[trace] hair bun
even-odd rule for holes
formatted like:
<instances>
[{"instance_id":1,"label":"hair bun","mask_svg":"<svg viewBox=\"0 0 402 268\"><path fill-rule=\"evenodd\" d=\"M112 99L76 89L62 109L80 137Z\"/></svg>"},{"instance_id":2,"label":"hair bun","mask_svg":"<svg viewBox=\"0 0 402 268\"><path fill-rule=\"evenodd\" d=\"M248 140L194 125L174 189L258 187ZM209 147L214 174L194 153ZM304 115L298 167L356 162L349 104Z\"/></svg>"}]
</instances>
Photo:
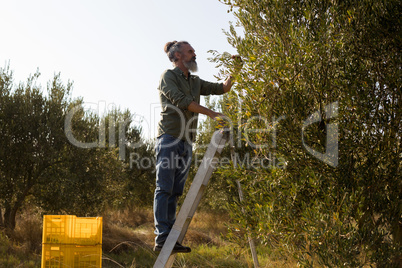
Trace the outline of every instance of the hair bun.
<instances>
[{"instance_id":1,"label":"hair bun","mask_svg":"<svg viewBox=\"0 0 402 268\"><path fill-rule=\"evenodd\" d=\"M167 42L165 45L164 49L165 53L168 53L170 49L173 45L177 43L177 41L172 41L174 42Z\"/></svg>"}]
</instances>

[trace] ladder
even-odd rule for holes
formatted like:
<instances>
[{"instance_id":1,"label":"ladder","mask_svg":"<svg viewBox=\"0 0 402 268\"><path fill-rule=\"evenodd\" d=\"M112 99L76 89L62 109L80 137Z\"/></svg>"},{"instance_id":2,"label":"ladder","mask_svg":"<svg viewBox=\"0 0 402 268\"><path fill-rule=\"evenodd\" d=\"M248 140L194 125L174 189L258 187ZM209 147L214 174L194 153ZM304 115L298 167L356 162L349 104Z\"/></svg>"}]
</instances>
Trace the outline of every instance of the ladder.
<instances>
[{"instance_id":1,"label":"ladder","mask_svg":"<svg viewBox=\"0 0 402 268\"><path fill-rule=\"evenodd\" d=\"M208 183L218 161L218 157L225 146L226 142L230 136L230 130L225 128L214 132L213 136L196 174L190 188L178 214L175 222L153 267L156 268L170 268L173 264L175 256L172 252L176 242L182 242L187 231L189 225L193 217Z\"/></svg>"}]
</instances>

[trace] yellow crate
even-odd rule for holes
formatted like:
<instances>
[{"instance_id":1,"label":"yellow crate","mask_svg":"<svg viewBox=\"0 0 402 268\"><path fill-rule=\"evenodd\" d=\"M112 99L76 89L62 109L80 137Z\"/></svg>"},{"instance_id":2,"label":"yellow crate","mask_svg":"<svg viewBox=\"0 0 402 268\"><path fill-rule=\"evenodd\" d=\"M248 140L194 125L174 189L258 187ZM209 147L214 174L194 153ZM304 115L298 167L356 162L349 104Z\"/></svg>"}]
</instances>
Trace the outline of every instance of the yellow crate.
<instances>
[{"instance_id":1,"label":"yellow crate","mask_svg":"<svg viewBox=\"0 0 402 268\"><path fill-rule=\"evenodd\" d=\"M102 244L102 217L77 217L73 215L45 215L43 223L43 232L42 243L63 244L86 245L93 245Z\"/></svg>"},{"instance_id":2,"label":"yellow crate","mask_svg":"<svg viewBox=\"0 0 402 268\"><path fill-rule=\"evenodd\" d=\"M42 243L69 244L73 244L73 235L72 235L76 216L66 215L45 215L43 222L43 232Z\"/></svg>"},{"instance_id":3,"label":"yellow crate","mask_svg":"<svg viewBox=\"0 0 402 268\"><path fill-rule=\"evenodd\" d=\"M102 245L90 246L69 245L57 244L42 244L42 259L41 268L63 268L67 267L76 268L90 268L92 267L101 268L102 260Z\"/></svg>"},{"instance_id":4,"label":"yellow crate","mask_svg":"<svg viewBox=\"0 0 402 268\"><path fill-rule=\"evenodd\" d=\"M102 244L102 217L92 217L94 218L86 217L76 217L73 232L73 243L79 245L91 245Z\"/></svg>"}]
</instances>

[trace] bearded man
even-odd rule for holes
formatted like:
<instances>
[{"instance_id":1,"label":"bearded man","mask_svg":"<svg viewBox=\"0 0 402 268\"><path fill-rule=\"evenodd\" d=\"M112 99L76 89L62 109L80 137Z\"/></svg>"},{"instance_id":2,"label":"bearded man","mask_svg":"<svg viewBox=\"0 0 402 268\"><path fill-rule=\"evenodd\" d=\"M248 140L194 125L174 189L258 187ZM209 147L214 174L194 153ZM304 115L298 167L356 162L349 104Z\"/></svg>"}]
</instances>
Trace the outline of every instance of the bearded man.
<instances>
[{"instance_id":1,"label":"bearded man","mask_svg":"<svg viewBox=\"0 0 402 268\"><path fill-rule=\"evenodd\" d=\"M197 72L196 54L193 47L187 41L174 41L166 43L164 50L175 68L164 71L161 77L158 89L162 109L158 129L157 141L155 146L156 160L156 187L154 197L154 212L155 234L156 234L154 251L161 251L167 237L174 224L176 217L177 200L182 194L192 159L192 143L195 139L199 112L214 119L221 114L200 105L200 95L220 95L230 91L232 84L231 76L223 83L215 83L204 81L190 72ZM191 249L178 243L173 248L173 253L189 253Z\"/></svg>"}]
</instances>

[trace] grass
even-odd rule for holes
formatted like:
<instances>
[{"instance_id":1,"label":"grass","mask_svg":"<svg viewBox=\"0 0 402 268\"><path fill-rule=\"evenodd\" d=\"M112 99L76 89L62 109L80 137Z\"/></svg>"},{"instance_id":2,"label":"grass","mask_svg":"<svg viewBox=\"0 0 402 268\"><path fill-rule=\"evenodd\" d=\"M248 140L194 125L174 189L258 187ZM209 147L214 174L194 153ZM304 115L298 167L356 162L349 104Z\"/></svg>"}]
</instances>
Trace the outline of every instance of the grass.
<instances>
[{"instance_id":1,"label":"grass","mask_svg":"<svg viewBox=\"0 0 402 268\"><path fill-rule=\"evenodd\" d=\"M154 238L152 209L142 209L130 207L120 210L109 210L103 215L103 245L102 268L121 268L152 267L158 255L152 251ZM183 244L190 246L193 251L189 254L177 254L173 267L179 268L194 267L229 267L234 268L253 267L251 255L247 247L242 248L229 242L225 239L226 229L224 223L230 219L223 213L219 213L197 212L184 239ZM4 232L0 230L0 267L13 267L29 268L40 267L41 255L41 245L42 221L41 212L30 209L23 212L18 219L15 231L12 235L6 236ZM267 249L259 246L258 251L260 267L295 267L297 263L281 258L271 256Z\"/></svg>"}]
</instances>

